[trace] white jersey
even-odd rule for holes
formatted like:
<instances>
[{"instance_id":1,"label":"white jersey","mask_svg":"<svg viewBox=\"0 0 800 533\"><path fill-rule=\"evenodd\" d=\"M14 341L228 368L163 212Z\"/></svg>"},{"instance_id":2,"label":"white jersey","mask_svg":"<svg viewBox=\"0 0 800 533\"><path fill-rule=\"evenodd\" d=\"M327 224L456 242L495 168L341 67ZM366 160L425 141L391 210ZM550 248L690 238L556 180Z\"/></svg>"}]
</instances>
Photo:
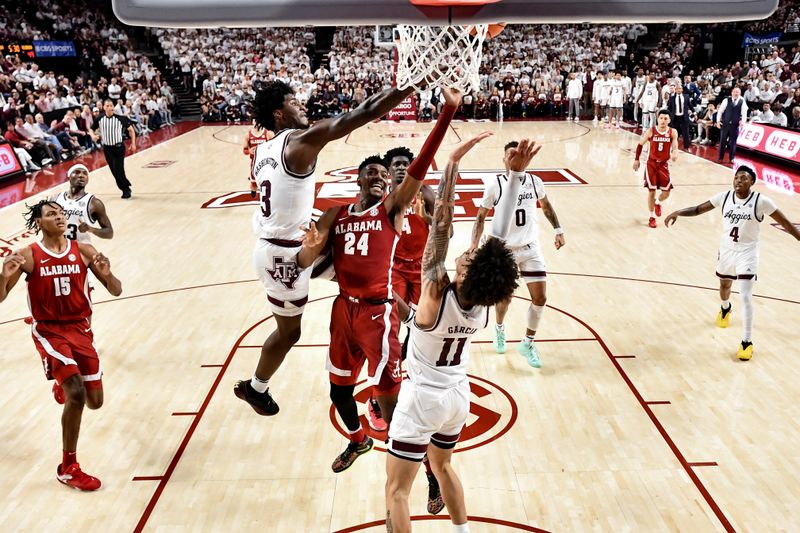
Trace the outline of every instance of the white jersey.
<instances>
[{"instance_id":1,"label":"white jersey","mask_svg":"<svg viewBox=\"0 0 800 533\"><path fill-rule=\"evenodd\" d=\"M85 222L89 225L98 228L96 220L90 215L89 208L94 195L86 193L81 197L77 199L70 199L68 196L68 191L63 191L56 196L54 200L63 208L67 221L67 227L64 235L69 239L74 240L80 243L87 243L91 242L90 233L77 231L81 222Z\"/></svg>"},{"instance_id":2,"label":"white jersey","mask_svg":"<svg viewBox=\"0 0 800 533\"><path fill-rule=\"evenodd\" d=\"M494 207L494 213L490 235L504 240L509 248L514 249L529 245L538 245L538 201L546 196L543 181L537 176L526 172L522 178L512 182L506 175L498 174L495 181L487 185L481 204L483 208L490 209Z\"/></svg>"},{"instance_id":3,"label":"white jersey","mask_svg":"<svg viewBox=\"0 0 800 533\"><path fill-rule=\"evenodd\" d=\"M738 198L733 190L716 194L710 199L710 203L716 207L720 207L723 219L723 227L720 244L720 250L735 250L740 251L757 250L759 241L760 225L766 215L771 215L777 208L776 204L770 199L753 190L747 199Z\"/></svg>"},{"instance_id":4,"label":"white jersey","mask_svg":"<svg viewBox=\"0 0 800 533\"><path fill-rule=\"evenodd\" d=\"M488 307L477 305L466 311L459 305L454 284L445 289L435 323L431 328L422 329L413 321L406 365L408 377L414 384L444 389L457 386L465 382L472 336L488 325Z\"/></svg>"},{"instance_id":5,"label":"white jersey","mask_svg":"<svg viewBox=\"0 0 800 533\"><path fill-rule=\"evenodd\" d=\"M647 76L637 76L635 79L634 88L634 92L633 94L636 99L641 95L647 81Z\"/></svg>"},{"instance_id":6,"label":"white jersey","mask_svg":"<svg viewBox=\"0 0 800 533\"><path fill-rule=\"evenodd\" d=\"M609 99L609 103L611 107L622 107L624 98L624 91L625 93L624 85L622 80L613 79L608 82Z\"/></svg>"},{"instance_id":7,"label":"white jersey","mask_svg":"<svg viewBox=\"0 0 800 533\"><path fill-rule=\"evenodd\" d=\"M599 103L604 106L608 99L607 82L608 81L599 79L594 82L592 100Z\"/></svg>"},{"instance_id":8,"label":"white jersey","mask_svg":"<svg viewBox=\"0 0 800 533\"><path fill-rule=\"evenodd\" d=\"M270 140L257 146L253 164L253 174L259 187L261 207L260 233L259 237L264 239L301 240L303 234L300 228L308 225L311 220L315 193L316 176L314 170L304 175L296 174L287 169L284 157L285 146L289 136L294 130L287 129L279 132Z\"/></svg>"},{"instance_id":9,"label":"white jersey","mask_svg":"<svg viewBox=\"0 0 800 533\"><path fill-rule=\"evenodd\" d=\"M654 81L652 82L648 82L644 84L644 93L642 96L642 101L649 101L655 104L658 100L658 83Z\"/></svg>"}]
</instances>

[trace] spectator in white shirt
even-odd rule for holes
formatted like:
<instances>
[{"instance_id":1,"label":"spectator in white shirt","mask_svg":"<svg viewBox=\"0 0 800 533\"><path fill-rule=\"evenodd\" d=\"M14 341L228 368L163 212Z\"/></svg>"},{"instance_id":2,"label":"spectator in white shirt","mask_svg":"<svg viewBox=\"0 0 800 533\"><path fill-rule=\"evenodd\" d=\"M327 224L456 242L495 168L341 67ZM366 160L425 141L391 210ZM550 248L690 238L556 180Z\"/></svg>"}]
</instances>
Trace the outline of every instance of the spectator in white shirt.
<instances>
[{"instance_id":1,"label":"spectator in white shirt","mask_svg":"<svg viewBox=\"0 0 800 533\"><path fill-rule=\"evenodd\" d=\"M583 95L583 84L574 72L569 74L569 81L567 85L567 93L566 95L569 101L567 120L570 120L572 116L576 122L579 121L580 113L580 102Z\"/></svg>"}]
</instances>

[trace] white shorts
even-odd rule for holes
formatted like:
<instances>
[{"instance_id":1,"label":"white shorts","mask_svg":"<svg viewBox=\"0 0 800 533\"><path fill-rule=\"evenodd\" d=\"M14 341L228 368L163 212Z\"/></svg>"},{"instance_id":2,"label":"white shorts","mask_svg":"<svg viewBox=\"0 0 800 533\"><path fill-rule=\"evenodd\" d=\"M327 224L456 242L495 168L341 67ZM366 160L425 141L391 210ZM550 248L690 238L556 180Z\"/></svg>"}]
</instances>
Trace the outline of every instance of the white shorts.
<instances>
[{"instance_id":1,"label":"white shorts","mask_svg":"<svg viewBox=\"0 0 800 533\"><path fill-rule=\"evenodd\" d=\"M397 404L395 408L389 430L388 453L407 460L418 461L422 460L430 443L442 449L450 449L454 448L467 421L470 403L470 390L467 380L455 387L443 389L417 385L407 379L402 382Z\"/></svg>"},{"instance_id":2,"label":"white shorts","mask_svg":"<svg viewBox=\"0 0 800 533\"><path fill-rule=\"evenodd\" d=\"M716 274L719 278L735 280L736 279L756 279L759 256L758 249L747 249L741 250L724 248L719 250L716 270Z\"/></svg>"},{"instance_id":3,"label":"white shorts","mask_svg":"<svg viewBox=\"0 0 800 533\"><path fill-rule=\"evenodd\" d=\"M640 105L643 112L648 113L652 113L656 111L657 104L657 100L649 99L642 99Z\"/></svg>"},{"instance_id":4,"label":"white shorts","mask_svg":"<svg viewBox=\"0 0 800 533\"><path fill-rule=\"evenodd\" d=\"M510 248L513 254L522 278L524 279L525 283L546 282L546 264L538 242L523 247L515 248Z\"/></svg>"},{"instance_id":5,"label":"white shorts","mask_svg":"<svg viewBox=\"0 0 800 533\"><path fill-rule=\"evenodd\" d=\"M617 108L622 108L623 104L623 99L622 95L620 95L616 97L611 97L609 101L609 107L616 109Z\"/></svg>"},{"instance_id":6,"label":"white shorts","mask_svg":"<svg viewBox=\"0 0 800 533\"><path fill-rule=\"evenodd\" d=\"M260 280L266 290L268 299L275 314L283 316L296 316L303 313L304 307L308 300L309 284L312 269L308 268L303 270L296 265L296 256L300 249L299 243L295 246L285 246L276 244L265 239L257 239L253 254L253 263Z\"/></svg>"}]
</instances>

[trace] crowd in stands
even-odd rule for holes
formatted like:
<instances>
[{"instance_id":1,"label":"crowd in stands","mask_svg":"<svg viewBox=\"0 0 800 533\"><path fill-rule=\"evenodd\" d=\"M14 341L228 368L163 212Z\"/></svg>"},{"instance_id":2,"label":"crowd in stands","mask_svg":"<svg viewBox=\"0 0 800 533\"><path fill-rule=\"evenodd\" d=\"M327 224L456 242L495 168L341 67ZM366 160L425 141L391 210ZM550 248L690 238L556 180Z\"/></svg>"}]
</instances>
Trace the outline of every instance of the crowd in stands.
<instances>
[{"instance_id":1,"label":"crowd in stands","mask_svg":"<svg viewBox=\"0 0 800 533\"><path fill-rule=\"evenodd\" d=\"M73 40L79 55L80 73L76 76L70 76L43 69L33 60L12 55L0 59L0 124L3 138L13 146L26 171L34 171L61 161L98 149L96 129L105 98L115 102L115 112L128 117L139 134L145 135L163 125L172 125L175 94L147 57L134 52L129 45L128 37L119 23L104 16L102 12L87 10L84 3L68 0L40 9L28 11L20 4L0 17L0 33L9 38Z\"/></svg>"}]
</instances>

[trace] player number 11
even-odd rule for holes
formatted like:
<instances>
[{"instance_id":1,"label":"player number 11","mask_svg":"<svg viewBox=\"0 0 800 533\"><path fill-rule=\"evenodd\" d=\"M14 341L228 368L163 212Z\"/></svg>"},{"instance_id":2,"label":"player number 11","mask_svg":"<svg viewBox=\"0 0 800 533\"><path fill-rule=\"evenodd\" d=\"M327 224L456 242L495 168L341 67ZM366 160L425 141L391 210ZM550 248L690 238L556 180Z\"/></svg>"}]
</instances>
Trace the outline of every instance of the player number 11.
<instances>
[{"instance_id":1,"label":"player number 11","mask_svg":"<svg viewBox=\"0 0 800 533\"><path fill-rule=\"evenodd\" d=\"M447 366L456 366L461 364L461 357L467 338L463 338L445 338L441 353L435 365L438 367ZM453 359L448 361L448 356L450 355L451 347L457 339L457 344Z\"/></svg>"}]
</instances>

